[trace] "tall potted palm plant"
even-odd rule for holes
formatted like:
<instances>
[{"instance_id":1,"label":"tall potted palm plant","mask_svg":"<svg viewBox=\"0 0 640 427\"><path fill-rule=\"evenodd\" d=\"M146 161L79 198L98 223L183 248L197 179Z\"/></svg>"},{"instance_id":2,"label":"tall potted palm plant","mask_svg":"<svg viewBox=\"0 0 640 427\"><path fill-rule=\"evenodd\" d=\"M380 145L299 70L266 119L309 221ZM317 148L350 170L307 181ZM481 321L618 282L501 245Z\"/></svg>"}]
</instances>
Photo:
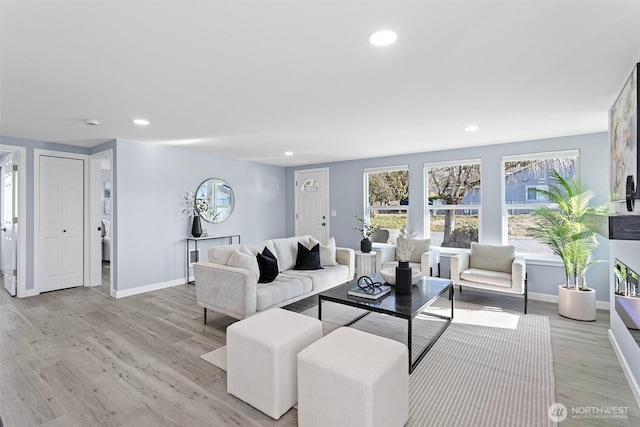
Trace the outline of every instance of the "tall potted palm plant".
<instances>
[{"instance_id":1,"label":"tall potted palm plant","mask_svg":"<svg viewBox=\"0 0 640 427\"><path fill-rule=\"evenodd\" d=\"M554 170L550 174L557 184L549 186L548 190L536 189L537 192L547 197L555 206L540 206L533 213L536 219L537 227L529 229L534 236L550 247L552 251L562 259L566 277L566 283L559 286L558 310L560 315L573 319L591 321L596 319L596 293L594 289L587 287L586 273L589 267L595 263L603 261L592 259L592 253L598 246L595 233L585 225L585 214L602 213L606 211L606 205L598 206L591 206L591 201L596 194L576 179L565 179Z\"/></svg>"}]
</instances>

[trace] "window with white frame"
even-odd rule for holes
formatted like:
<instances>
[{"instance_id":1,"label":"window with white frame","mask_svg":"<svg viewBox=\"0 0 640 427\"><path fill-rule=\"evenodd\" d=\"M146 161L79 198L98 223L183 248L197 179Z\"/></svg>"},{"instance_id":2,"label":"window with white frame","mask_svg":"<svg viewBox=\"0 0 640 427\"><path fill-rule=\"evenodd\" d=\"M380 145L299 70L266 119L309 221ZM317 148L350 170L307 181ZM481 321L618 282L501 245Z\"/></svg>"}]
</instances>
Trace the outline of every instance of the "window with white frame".
<instances>
[{"instance_id":1,"label":"window with white frame","mask_svg":"<svg viewBox=\"0 0 640 427\"><path fill-rule=\"evenodd\" d=\"M409 175L408 166L397 166L365 169L364 174L365 200L365 216L371 223L389 231L389 242L395 242L395 237L399 234L399 230L407 224L407 220L409 204Z\"/></svg>"},{"instance_id":2,"label":"window with white frame","mask_svg":"<svg viewBox=\"0 0 640 427\"><path fill-rule=\"evenodd\" d=\"M471 242L478 241L480 232L479 225L479 219L481 212L481 164L479 159L424 164L425 187L427 191L426 197L425 222L426 234L431 240L433 246L461 248L470 248Z\"/></svg>"},{"instance_id":3,"label":"window with white frame","mask_svg":"<svg viewBox=\"0 0 640 427\"><path fill-rule=\"evenodd\" d=\"M555 205L549 203L548 198L537 190L548 190L549 186L556 184L549 173L555 169L563 178L572 179L577 176L579 150L568 150L555 152L539 153L511 156L503 156L502 163L502 172L504 184L503 195L503 243L516 246L516 252L545 255L553 253L550 249L531 235L530 229L536 226L535 218L531 215L538 206L545 205L552 207Z\"/></svg>"}]
</instances>

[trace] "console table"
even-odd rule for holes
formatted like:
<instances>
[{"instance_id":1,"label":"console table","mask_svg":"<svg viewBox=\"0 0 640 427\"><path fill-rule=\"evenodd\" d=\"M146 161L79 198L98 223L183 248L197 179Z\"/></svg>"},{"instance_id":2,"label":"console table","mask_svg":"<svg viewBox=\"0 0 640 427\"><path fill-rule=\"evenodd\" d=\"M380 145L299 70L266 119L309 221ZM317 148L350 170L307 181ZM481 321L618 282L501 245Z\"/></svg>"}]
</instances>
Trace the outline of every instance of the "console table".
<instances>
[{"instance_id":1,"label":"console table","mask_svg":"<svg viewBox=\"0 0 640 427\"><path fill-rule=\"evenodd\" d=\"M227 240L228 244L234 244L234 238L237 238L237 243L240 244L241 242L240 234L230 234L226 235L205 236L197 237L186 237L186 247L185 282L188 284L193 282L189 280L189 274L190 264L200 261L196 259L191 262L190 257L191 242L195 243L194 244L194 251L198 254L198 242L208 240Z\"/></svg>"}]
</instances>

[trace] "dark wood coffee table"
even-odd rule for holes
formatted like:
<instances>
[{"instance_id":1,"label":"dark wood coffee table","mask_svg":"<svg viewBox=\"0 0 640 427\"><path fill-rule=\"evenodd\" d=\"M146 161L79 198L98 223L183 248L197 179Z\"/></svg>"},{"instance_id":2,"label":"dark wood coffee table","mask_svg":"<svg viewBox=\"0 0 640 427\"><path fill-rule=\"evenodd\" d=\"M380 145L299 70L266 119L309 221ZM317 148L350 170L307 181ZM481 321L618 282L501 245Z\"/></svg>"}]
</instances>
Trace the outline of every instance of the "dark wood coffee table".
<instances>
[{"instance_id":1,"label":"dark wood coffee table","mask_svg":"<svg viewBox=\"0 0 640 427\"><path fill-rule=\"evenodd\" d=\"M381 313L408 320L407 344L409 356L409 374L413 371L448 326L453 318L454 310L454 292L451 280L431 277L423 277L416 285L412 286L412 294L396 294L394 285L389 294L376 300L367 299L349 296L346 291L356 284L356 279L326 291L319 294L318 318L322 321L322 302L327 301L368 310L363 314L343 326L349 326L372 312ZM420 313L425 315L444 319L443 325L429 342L414 362L412 362L412 321ZM445 295L448 291L451 304L451 316L443 316L435 313L423 312L423 310L441 296ZM378 272L370 276L374 281L385 282Z\"/></svg>"}]
</instances>

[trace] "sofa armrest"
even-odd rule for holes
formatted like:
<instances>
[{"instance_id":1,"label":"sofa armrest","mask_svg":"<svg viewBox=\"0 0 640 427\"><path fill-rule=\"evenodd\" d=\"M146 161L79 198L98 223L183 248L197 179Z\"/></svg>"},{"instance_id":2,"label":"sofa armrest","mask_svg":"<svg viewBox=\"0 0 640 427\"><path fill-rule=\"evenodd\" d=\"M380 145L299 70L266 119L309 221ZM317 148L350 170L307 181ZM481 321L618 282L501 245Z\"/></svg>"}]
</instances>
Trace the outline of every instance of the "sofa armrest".
<instances>
[{"instance_id":1,"label":"sofa armrest","mask_svg":"<svg viewBox=\"0 0 640 427\"><path fill-rule=\"evenodd\" d=\"M382 271L382 264L386 262L394 261L396 253L396 245L390 245L388 246L380 247L376 249L376 271Z\"/></svg>"},{"instance_id":2,"label":"sofa armrest","mask_svg":"<svg viewBox=\"0 0 640 427\"><path fill-rule=\"evenodd\" d=\"M429 276L434 276L434 274L439 274L440 252L438 248L433 248L421 254L421 271L422 275Z\"/></svg>"},{"instance_id":3,"label":"sofa armrest","mask_svg":"<svg viewBox=\"0 0 640 427\"><path fill-rule=\"evenodd\" d=\"M512 266L512 288L519 293L524 294L524 290L526 277L526 263L524 258L520 257L515 257Z\"/></svg>"},{"instance_id":4,"label":"sofa armrest","mask_svg":"<svg viewBox=\"0 0 640 427\"><path fill-rule=\"evenodd\" d=\"M353 249L349 248L336 247L336 262L339 264L348 266L349 270L349 279L353 278L355 273L355 252Z\"/></svg>"},{"instance_id":5,"label":"sofa armrest","mask_svg":"<svg viewBox=\"0 0 640 427\"><path fill-rule=\"evenodd\" d=\"M255 272L241 268L231 267L209 262L199 262L194 265L195 286L198 305L238 319L242 319L250 316L256 312L257 300L257 282L258 278Z\"/></svg>"},{"instance_id":6,"label":"sofa armrest","mask_svg":"<svg viewBox=\"0 0 640 427\"><path fill-rule=\"evenodd\" d=\"M470 254L466 252L462 252L450 258L450 278L454 283L460 280L460 274L465 270L469 269Z\"/></svg>"}]
</instances>

